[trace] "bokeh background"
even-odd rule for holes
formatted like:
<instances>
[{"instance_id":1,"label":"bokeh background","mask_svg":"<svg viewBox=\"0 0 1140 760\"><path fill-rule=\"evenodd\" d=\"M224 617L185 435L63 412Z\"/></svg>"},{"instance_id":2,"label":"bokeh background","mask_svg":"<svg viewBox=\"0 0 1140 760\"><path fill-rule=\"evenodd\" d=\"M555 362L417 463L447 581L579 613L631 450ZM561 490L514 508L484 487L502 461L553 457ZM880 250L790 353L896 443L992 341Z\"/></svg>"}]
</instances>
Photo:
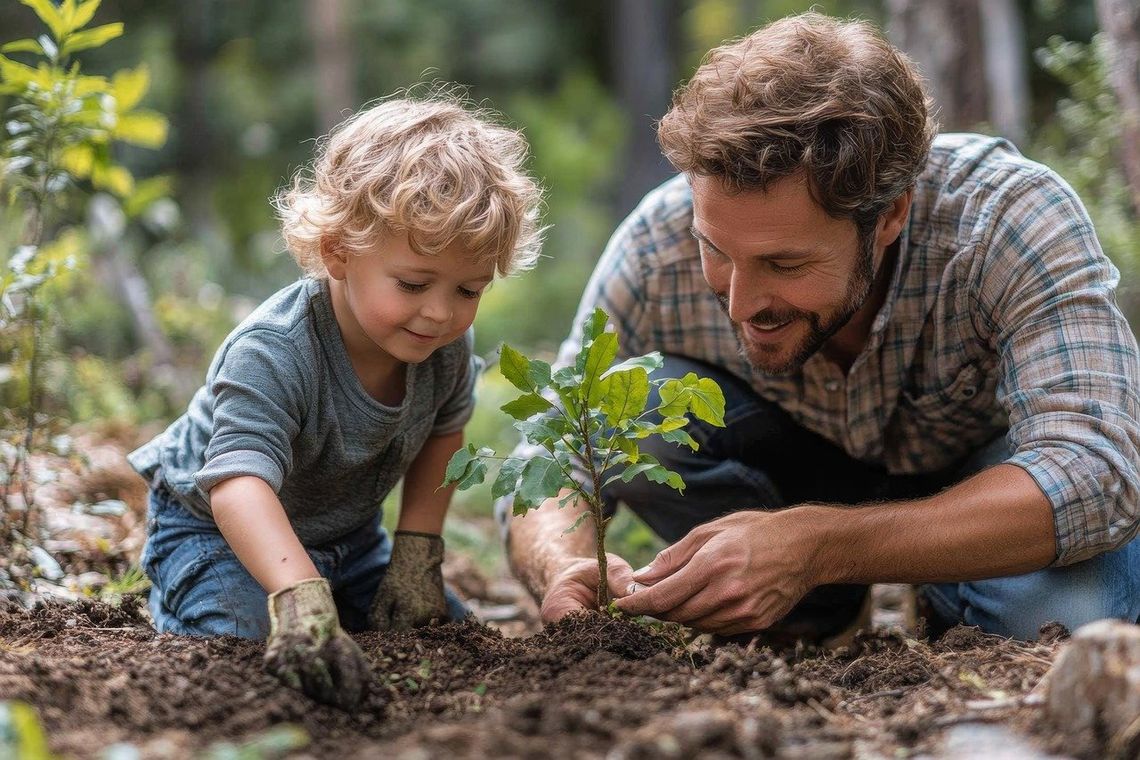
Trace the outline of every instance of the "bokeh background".
<instances>
[{"instance_id":1,"label":"bokeh background","mask_svg":"<svg viewBox=\"0 0 1140 760\"><path fill-rule=\"evenodd\" d=\"M435 81L455 82L525 133L533 149L532 169L548 190L545 222L550 225L544 258L534 273L496 284L483 301L477 323L478 351L491 357L501 340L548 359L567 330L582 288L611 231L644 193L671 174L655 144L654 123L665 112L672 90L690 74L708 48L776 18L813 7L825 13L871 19L918 61L937 102L943 131L970 130L1005 135L1029 156L1052 165L1078 190L1093 215L1103 246L1122 271L1121 307L1139 325L1140 193L1140 22L1135 0L852 0L815 3L753 0L179 0L105 0L94 23L126 22L124 36L79 55L85 72L104 74L145 63L152 82L143 104L169 119L169 137L160 149L116 146L114 157L138 178L165 177L163 197L133 214L112 194L91 191L66 210L81 260L73 276L46 295L53 318L40 407L44 442L77 426L139 441L180 415L223 337L255 304L300 274L284 250L267 200L311 157L315 138L370 100ZM477 490L460 496L448 529L449 541L491 564L499 561L487 492ZM16 440L29 389L16 360L20 337L0 330L0 395L10 440ZM468 439L507 448L515 436L498 408L510 392L492 371L480 385L480 409ZM41 33L43 27L28 6L0 1L0 43ZM636 561L650 556L656 545L646 531L625 517L615 527L615 547ZM22 233L22 210L5 196L0 199L0 262L6 266Z\"/></svg>"}]
</instances>

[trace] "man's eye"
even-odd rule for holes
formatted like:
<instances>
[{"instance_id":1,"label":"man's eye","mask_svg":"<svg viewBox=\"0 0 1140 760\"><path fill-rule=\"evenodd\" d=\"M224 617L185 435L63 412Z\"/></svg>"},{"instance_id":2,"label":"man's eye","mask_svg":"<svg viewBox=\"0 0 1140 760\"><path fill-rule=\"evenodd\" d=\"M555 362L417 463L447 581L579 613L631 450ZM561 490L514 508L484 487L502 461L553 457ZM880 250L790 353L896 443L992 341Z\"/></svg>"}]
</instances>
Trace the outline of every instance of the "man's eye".
<instances>
[{"instance_id":1,"label":"man's eye","mask_svg":"<svg viewBox=\"0 0 1140 760\"><path fill-rule=\"evenodd\" d=\"M426 284L420 283L411 283L401 280L397 280L397 287L400 289L410 293L417 293L422 291L427 287Z\"/></svg>"},{"instance_id":2,"label":"man's eye","mask_svg":"<svg viewBox=\"0 0 1140 760\"><path fill-rule=\"evenodd\" d=\"M803 263L794 265L782 265L775 262L771 262L772 269L778 272L788 274L797 272L806 268L807 264Z\"/></svg>"},{"instance_id":3,"label":"man's eye","mask_svg":"<svg viewBox=\"0 0 1140 760\"><path fill-rule=\"evenodd\" d=\"M474 291L460 286L458 289L459 293L465 298L470 299L477 299L482 295L482 291Z\"/></svg>"}]
</instances>

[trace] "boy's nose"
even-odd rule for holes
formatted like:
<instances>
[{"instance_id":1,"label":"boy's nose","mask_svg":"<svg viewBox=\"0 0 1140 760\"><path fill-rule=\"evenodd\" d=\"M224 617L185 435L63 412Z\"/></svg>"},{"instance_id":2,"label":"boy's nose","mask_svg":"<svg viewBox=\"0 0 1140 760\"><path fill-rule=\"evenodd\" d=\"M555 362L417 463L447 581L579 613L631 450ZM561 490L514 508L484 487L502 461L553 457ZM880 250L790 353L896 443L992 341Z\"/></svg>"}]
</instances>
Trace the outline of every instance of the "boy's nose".
<instances>
[{"instance_id":1,"label":"boy's nose","mask_svg":"<svg viewBox=\"0 0 1140 760\"><path fill-rule=\"evenodd\" d=\"M426 318L432 321L441 323L446 322L451 319L451 310L449 304L442 300L438 299L429 299L424 304L421 310L422 315Z\"/></svg>"}]
</instances>

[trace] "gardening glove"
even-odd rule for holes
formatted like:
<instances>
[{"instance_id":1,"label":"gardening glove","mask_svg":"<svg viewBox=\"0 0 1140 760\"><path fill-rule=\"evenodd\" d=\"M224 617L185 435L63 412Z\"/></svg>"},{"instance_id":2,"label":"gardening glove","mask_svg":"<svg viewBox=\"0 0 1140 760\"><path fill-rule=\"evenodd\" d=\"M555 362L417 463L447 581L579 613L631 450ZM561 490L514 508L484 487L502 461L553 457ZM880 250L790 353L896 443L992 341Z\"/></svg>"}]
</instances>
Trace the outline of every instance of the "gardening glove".
<instances>
[{"instance_id":1,"label":"gardening glove","mask_svg":"<svg viewBox=\"0 0 1140 760\"><path fill-rule=\"evenodd\" d=\"M374 628L382 630L404 630L429 624L434 620L443 622L448 616L441 569L444 552L444 540L438 535L408 531L396 531L390 562L372 603L369 620Z\"/></svg>"},{"instance_id":2,"label":"gardening glove","mask_svg":"<svg viewBox=\"0 0 1140 760\"><path fill-rule=\"evenodd\" d=\"M341 627L329 583L324 577L302 581L272 594L268 598L270 630L264 661L265 668L288 686L303 692L315 700L347 709L355 707L364 696L369 675L369 663L358 646Z\"/></svg>"}]
</instances>

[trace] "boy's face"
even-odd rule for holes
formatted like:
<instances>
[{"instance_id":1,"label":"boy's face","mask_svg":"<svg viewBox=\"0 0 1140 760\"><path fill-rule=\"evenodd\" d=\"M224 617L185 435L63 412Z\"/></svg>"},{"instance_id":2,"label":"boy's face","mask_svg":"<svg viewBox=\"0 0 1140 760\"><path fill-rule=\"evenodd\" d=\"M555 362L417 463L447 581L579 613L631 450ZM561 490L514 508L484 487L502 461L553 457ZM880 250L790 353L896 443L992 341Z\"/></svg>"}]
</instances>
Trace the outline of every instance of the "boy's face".
<instances>
[{"instance_id":1,"label":"boy's face","mask_svg":"<svg viewBox=\"0 0 1140 760\"><path fill-rule=\"evenodd\" d=\"M474 320L481 295L494 276L495 261L476 263L470 252L456 241L437 256L419 254L412 249L406 233L384 237L369 253L358 255L334 252L324 258L330 277L340 282L352 324L340 324L350 354L378 350L376 354L354 358L383 362L389 357L400 362L414 363L426 360L432 352L462 336Z\"/></svg>"}]
</instances>

